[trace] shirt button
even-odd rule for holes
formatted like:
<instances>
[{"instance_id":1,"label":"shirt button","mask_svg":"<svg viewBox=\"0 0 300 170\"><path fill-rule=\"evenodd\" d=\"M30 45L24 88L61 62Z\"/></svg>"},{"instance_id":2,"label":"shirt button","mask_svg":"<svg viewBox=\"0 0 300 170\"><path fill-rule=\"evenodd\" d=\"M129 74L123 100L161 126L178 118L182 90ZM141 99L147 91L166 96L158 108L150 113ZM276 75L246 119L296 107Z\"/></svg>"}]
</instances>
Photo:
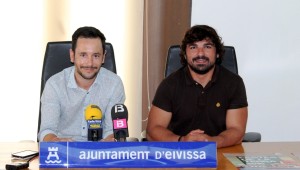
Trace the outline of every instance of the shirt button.
<instances>
[{"instance_id":1,"label":"shirt button","mask_svg":"<svg viewBox=\"0 0 300 170\"><path fill-rule=\"evenodd\" d=\"M85 127L82 128L85 129Z\"/></svg>"},{"instance_id":2,"label":"shirt button","mask_svg":"<svg viewBox=\"0 0 300 170\"><path fill-rule=\"evenodd\" d=\"M200 93L204 94L206 92L203 91Z\"/></svg>"}]
</instances>

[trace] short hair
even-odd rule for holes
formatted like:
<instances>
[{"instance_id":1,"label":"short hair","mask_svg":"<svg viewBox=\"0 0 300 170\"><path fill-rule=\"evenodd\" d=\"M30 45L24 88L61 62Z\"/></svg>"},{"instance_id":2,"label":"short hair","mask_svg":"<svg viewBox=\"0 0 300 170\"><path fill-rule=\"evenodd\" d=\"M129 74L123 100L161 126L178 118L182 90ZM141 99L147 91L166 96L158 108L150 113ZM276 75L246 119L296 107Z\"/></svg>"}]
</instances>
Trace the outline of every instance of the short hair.
<instances>
[{"instance_id":1,"label":"short hair","mask_svg":"<svg viewBox=\"0 0 300 170\"><path fill-rule=\"evenodd\" d=\"M81 27L79 28L73 33L72 38L72 49L75 53L75 50L77 46L77 42L78 38L100 38L101 42L102 42L103 52L104 54L105 50L105 43L106 39L103 33L96 28L95 27L91 27L85 26L86 27Z\"/></svg>"},{"instance_id":2,"label":"short hair","mask_svg":"<svg viewBox=\"0 0 300 170\"><path fill-rule=\"evenodd\" d=\"M224 46L222 40L222 39L217 33L214 28L211 27L206 25L196 25L192 27L185 33L185 34L184 38L183 38L181 46L181 50L180 54L181 64L185 66L187 63L185 56L186 54L186 49L187 45L193 43L197 41L201 41L205 39L210 39L215 46L216 48L216 52L219 56L216 61L216 64L221 64L222 62L223 57L224 53Z\"/></svg>"}]
</instances>

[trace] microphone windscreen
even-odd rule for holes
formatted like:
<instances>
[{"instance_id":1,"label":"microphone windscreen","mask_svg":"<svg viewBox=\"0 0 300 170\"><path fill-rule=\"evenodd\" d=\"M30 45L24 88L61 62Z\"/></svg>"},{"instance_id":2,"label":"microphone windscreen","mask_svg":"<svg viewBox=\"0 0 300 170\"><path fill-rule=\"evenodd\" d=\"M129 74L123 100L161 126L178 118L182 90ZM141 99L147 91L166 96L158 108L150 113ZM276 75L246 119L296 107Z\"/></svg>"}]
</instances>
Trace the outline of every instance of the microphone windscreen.
<instances>
[{"instance_id":1,"label":"microphone windscreen","mask_svg":"<svg viewBox=\"0 0 300 170\"><path fill-rule=\"evenodd\" d=\"M127 107L123 104L116 104L113 108L112 106L111 112L112 120L119 119L126 119L127 121L128 117L128 112Z\"/></svg>"},{"instance_id":2,"label":"microphone windscreen","mask_svg":"<svg viewBox=\"0 0 300 170\"><path fill-rule=\"evenodd\" d=\"M93 104L89 105L88 105L85 110L85 119L88 120L97 120L102 119L102 113L101 109L96 105Z\"/></svg>"}]
</instances>

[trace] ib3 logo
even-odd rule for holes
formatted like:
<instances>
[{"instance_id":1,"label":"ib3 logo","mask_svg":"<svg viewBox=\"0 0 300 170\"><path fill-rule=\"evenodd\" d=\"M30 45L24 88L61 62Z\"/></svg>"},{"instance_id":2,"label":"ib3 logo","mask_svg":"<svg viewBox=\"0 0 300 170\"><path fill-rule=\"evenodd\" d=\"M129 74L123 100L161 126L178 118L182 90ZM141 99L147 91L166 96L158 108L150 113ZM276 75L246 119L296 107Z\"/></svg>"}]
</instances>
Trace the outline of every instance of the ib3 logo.
<instances>
[{"instance_id":1,"label":"ib3 logo","mask_svg":"<svg viewBox=\"0 0 300 170\"><path fill-rule=\"evenodd\" d=\"M113 120L113 124L115 128L115 129L126 128L127 128L127 126L126 119L116 119L118 120Z\"/></svg>"},{"instance_id":2,"label":"ib3 logo","mask_svg":"<svg viewBox=\"0 0 300 170\"><path fill-rule=\"evenodd\" d=\"M61 161L58 155L58 147L48 147L48 153L47 160L45 160L45 163L50 164L57 164L61 163Z\"/></svg>"},{"instance_id":3,"label":"ib3 logo","mask_svg":"<svg viewBox=\"0 0 300 170\"><path fill-rule=\"evenodd\" d=\"M125 117L127 117L126 115L128 114L126 110L126 114L125 111L124 105L120 105L122 104L118 105L118 104L114 106L115 110L116 111L114 111L116 115L120 114L122 118L121 118L118 116L116 116L120 118L118 118L113 120L113 125L114 129L128 128L127 127L127 121Z\"/></svg>"}]
</instances>

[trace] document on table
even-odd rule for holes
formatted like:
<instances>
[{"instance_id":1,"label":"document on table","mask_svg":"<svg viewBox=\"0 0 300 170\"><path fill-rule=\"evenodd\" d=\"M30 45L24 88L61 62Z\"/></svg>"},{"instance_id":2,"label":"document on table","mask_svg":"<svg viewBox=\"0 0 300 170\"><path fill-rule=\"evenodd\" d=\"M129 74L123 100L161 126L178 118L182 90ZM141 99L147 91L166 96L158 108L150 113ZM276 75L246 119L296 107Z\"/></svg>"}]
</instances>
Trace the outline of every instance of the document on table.
<instances>
[{"instance_id":1,"label":"document on table","mask_svg":"<svg viewBox=\"0 0 300 170\"><path fill-rule=\"evenodd\" d=\"M224 155L227 159L231 161L231 163L235 165L235 166L244 170L248 170L255 169L264 168L269 169L267 168L278 169L300 169L300 157L297 158L295 155L291 154L272 153L270 154L249 153L224 153Z\"/></svg>"}]
</instances>

